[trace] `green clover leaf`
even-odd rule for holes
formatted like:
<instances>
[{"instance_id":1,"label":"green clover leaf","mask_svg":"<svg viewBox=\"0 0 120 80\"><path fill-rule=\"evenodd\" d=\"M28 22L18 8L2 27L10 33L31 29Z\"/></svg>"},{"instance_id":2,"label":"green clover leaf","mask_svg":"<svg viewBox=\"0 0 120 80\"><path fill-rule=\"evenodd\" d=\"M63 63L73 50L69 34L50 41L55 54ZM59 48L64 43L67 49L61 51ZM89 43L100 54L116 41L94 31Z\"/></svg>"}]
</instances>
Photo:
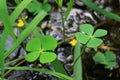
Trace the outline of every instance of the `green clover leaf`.
<instances>
[{"instance_id":1,"label":"green clover leaf","mask_svg":"<svg viewBox=\"0 0 120 80\"><path fill-rule=\"evenodd\" d=\"M109 63L105 64L105 67L106 69L111 68L116 66L118 64L115 62L107 62Z\"/></svg>"},{"instance_id":2,"label":"green clover leaf","mask_svg":"<svg viewBox=\"0 0 120 80\"><path fill-rule=\"evenodd\" d=\"M107 31L102 29L97 29L94 34L93 36L96 37L101 37L106 35L107 33Z\"/></svg>"},{"instance_id":3,"label":"green clover leaf","mask_svg":"<svg viewBox=\"0 0 120 80\"><path fill-rule=\"evenodd\" d=\"M47 13L51 8L50 4L46 3L44 3L42 9L46 11Z\"/></svg>"},{"instance_id":4,"label":"green clover leaf","mask_svg":"<svg viewBox=\"0 0 120 80\"><path fill-rule=\"evenodd\" d=\"M25 59L29 62L32 62L38 59L39 57L39 61L42 63L48 63L54 61L56 58L56 54L53 52L50 51L54 50L57 46L57 41L55 40L56 39L51 36L44 36L42 39L38 38L34 38L29 41L26 46L26 50L30 52L31 53L29 53L25 55Z\"/></svg>"},{"instance_id":5,"label":"green clover leaf","mask_svg":"<svg viewBox=\"0 0 120 80\"><path fill-rule=\"evenodd\" d=\"M77 34L76 32L76 37L79 42L83 44L86 44L88 42L89 38L90 37L80 32L78 32Z\"/></svg>"},{"instance_id":6,"label":"green clover leaf","mask_svg":"<svg viewBox=\"0 0 120 80\"><path fill-rule=\"evenodd\" d=\"M41 48L41 42L39 38L33 38L35 39L31 39L27 44L26 50L29 51L39 51ZM36 45L36 43L37 43L37 44Z\"/></svg>"},{"instance_id":7,"label":"green clover leaf","mask_svg":"<svg viewBox=\"0 0 120 80\"><path fill-rule=\"evenodd\" d=\"M29 54L25 55L25 59L29 62L32 62L36 60L37 58L38 60L39 54L40 56L39 52L35 51L31 52Z\"/></svg>"},{"instance_id":8,"label":"green clover leaf","mask_svg":"<svg viewBox=\"0 0 120 80\"><path fill-rule=\"evenodd\" d=\"M105 57L103 53L99 52L97 53L96 54L93 58L96 63L106 64Z\"/></svg>"},{"instance_id":9,"label":"green clover leaf","mask_svg":"<svg viewBox=\"0 0 120 80\"><path fill-rule=\"evenodd\" d=\"M94 30L93 26L89 24L84 24L80 26L80 30L89 35L92 35Z\"/></svg>"},{"instance_id":10,"label":"green clover leaf","mask_svg":"<svg viewBox=\"0 0 120 80\"><path fill-rule=\"evenodd\" d=\"M103 42L99 37L105 36L107 33L107 31L102 29L97 29L94 33L94 27L92 25L88 24L84 24L80 26L80 28L81 32L77 32L76 34L76 38L80 43L88 45L86 46L89 47L93 48L98 46Z\"/></svg>"},{"instance_id":11,"label":"green clover leaf","mask_svg":"<svg viewBox=\"0 0 120 80\"><path fill-rule=\"evenodd\" d=\"M93 37L94 38L91 38L87 44L87 47L92 47L93 48L99 46L103 41L101 39Z\"/></svg>"},{"instance_id":12,"label":"green clover leaf","mask_svg":"<svg viewBox=\"0 0 120 80\"><path fill-rule=\"evenodd\" d=\"M50 10L51 8L50 4L47 3L47 1L43 3L43 4L37 1L38 0L34 0L27 6L27 10L32 13L36 14L40 12L42 10L46 11L46 12Z\"/></svg>"},{"instance_id":13,"label":"green clover leaf","mask_svg":"<svg viewBox=\"0 0 120 80\"><path fill-rule=\"evenodd\" d=\"M106 60L109 61L114 61L116 59L116 55L112 52L110 51L106 51L105 56L106 56Z\"/></svg>"},{"instance_id":14,"label":"green clover leaf","mask_svg":"<svg viewBox=\"0 0 120 80\"><path fill-rule=\"evenodd\" d=\"M105 65L105 68L109 68L114 67L117 65L116 60L116 56L113 52L109 51L106 51L105 54L101 53L102 52L97 52L93 58L95 62L101 64Z\"/></svg>"},{"instance_id":15,"label":"green clover leaf","mask_svg":"<svg viewBox=\"0 0 120 80\"><path fill-rule=\"evenodd\" d=\"M35 13L41 10L42 6L42 4L35 0L31 2L27 7L28 11L33 13L34 11Z\"/></svg>"},{"instance_id":16,"label":"green clover leaf","mask_svg":"<svg viewBox=\"0 0 120 80\"><path fill-rule=\"evenodd\" d=\"M53 37L49 36L45 36L44 38L43 36L42 43L42 49L47 50L52 50L56 48L57 46L57 42Z\"/></svg>"},{"instance_id":17,"label":"green clover leaf","mask_svg":"<svg viewBox=\"0 0 120 80\"><path fill-rule=\"evenodd\" d=\"M54 61L56 58L56 54L52 52L42 52L40 57L39 60L41 63L46 63Z\"/></svg>"}]
</instances>

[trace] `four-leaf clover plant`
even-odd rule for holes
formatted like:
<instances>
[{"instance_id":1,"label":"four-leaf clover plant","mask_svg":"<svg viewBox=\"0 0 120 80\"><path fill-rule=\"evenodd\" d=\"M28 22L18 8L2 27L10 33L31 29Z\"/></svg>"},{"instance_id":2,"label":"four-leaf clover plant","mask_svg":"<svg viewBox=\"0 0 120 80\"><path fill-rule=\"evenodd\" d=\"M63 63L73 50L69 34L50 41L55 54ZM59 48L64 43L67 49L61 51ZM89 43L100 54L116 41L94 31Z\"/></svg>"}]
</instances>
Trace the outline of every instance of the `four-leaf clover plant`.
<instances>
[{"instance_id":1,"label":"four-leaf clover plant","mask_svg":"<svg viewBox=\"0 0 120 80\"><path fill-rule=\"evenodd\" d=\"M84 24L80 26L80 28L81 32L77 32L76 35L77 40L81 43L84 44L86 44L87 47L91 47L92 48L97 47L103 42L102 39L98 38L101 37L102 37L106 35L107 33L107 31L102 29L97 29L94 33L94 27L92 25L88 24Z\"/></svg>"},{"instance_id":2,"label":"four-leaf clover plant","mask_svg":"<svg viewBox=\"0 0 120 80\"><path fill-rule=\"evenodd\" d=\"M26 46L26 51L30 52L29 53L25 55L25 59L29 62L32 62L38 59L39 57L39 61L42 63L48 63L54 61L56 58L56 54L52 51L57 47L57 43L56 39L51 36L44 36L42 39L38 38L34 38L29 41Z\"/></svg>"}]
</instances>

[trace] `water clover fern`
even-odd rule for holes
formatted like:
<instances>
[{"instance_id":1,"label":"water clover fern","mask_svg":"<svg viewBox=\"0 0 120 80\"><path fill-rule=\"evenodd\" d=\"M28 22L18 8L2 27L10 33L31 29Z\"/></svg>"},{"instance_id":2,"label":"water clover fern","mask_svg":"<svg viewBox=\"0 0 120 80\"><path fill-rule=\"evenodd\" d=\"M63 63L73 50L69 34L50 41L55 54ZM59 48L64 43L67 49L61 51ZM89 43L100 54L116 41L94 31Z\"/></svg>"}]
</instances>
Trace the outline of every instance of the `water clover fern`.
<instances>
[{"instance_id":1,"label":"water clover fern","mask_svg":"<svg viewBox=\"0 0 120 80\"><path fill-rule=\"evenodd\" d=\"M102 39L98 38L101 37L102 37L106 35L107 33L107 31L103 29L97 29L94 33L94 27L92 25L88 24L84 24L80 26L80 28L81 32L77 32L76 35L77 40L81 43L84 44L86 44L87 47L89 47L93 48L98 46L103 42Z\"/></svg>"},{"instance_id":2,"label":"water clover fern","mask_svg":"<svg viewBox=\"0 0 120 80\"><path fill-rule=\"evenodd\" d=\"M38 38L34 38L29 41L26 46L26 51L30 52L29 53L25 55L25 59L29 62L32 62L38 59L39 57L39 61L42 63L48 63L54 61L56 59L56 55L53 51L57 46L57 41L55 40L56 39L51 36L44 36L42 39Z\"/></svg>"},{"instance_id":3,"label":"water clover fern","mask_svg":"<svg viewBox=\"0 0 120 80\"><path fill-rule=\"evenodd\" d=\"M116 60L116 55L111 51L106 51L105 54L101 53L102 52L97 52L93 58L95 62L101 64L105 65L105 68L109 68L114 67L117 65Z\"/></svg>"}]
</instances>

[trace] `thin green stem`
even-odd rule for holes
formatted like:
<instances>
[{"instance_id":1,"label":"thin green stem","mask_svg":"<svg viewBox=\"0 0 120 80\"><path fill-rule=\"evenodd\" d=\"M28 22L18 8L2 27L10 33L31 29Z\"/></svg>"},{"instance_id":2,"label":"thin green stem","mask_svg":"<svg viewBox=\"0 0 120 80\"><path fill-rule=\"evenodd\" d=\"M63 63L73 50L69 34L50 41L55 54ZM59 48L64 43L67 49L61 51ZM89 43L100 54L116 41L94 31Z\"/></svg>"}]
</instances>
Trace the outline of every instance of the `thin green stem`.
<instances>
[{"instance_id":1,"label":"thin green stem","mask_svg":"<svg viewBox=\"0 0 120 80\"><path fill-rule=\"evenodd\" d=\"M45 35L42 30L41 28L38 28L42 36L44 36Z\"/></svg>"},{"instance_id":2,"label":"thin green stem","mask_svg":"<svg viewBox=\"0 0 120 80\"><path fill-rule=\"evenodd\" d=\"M61 40L60 43L59 41L57 45L59 45L65 42L66 41L73 39L74 39L74 35L73 37L66 38L65 40Z\"/></svg>"},{"instance_id":3,"label":"thin green stem","mask_svg":"<svg viewBox=\"0 0 120 80\"><path fill-rule=\"evenodd\" d=\"M23 57L15 59L6 63L5 62L5 66L11 64L11 63L16 62L20 60L24 59L24 55Z\"/></svg>"},{"instance_id":4,"label":"thin green stem","mask_svg":"<svg viewBox=\"0 0 120 80\"><path fill-rule=\"evenodd\" d=\"M77 58L74 63L75 65L77 61L80 57L81 56L82 56L85 50L86 46L85 44L82 48L81 52L79 53L81 53Z\"/></svg>"},{"instance_id":5,"label":"thin green stem","mask_svg":"<svg viewBox=\"0 0 120 80\"><path fill-rule=\"evenodd\" d=\"M62 7L60 7L60 11L62 22L63 31L64 41L65 39L65 30L64 21L64 17L62 9Z\"/></svg>"},{"instance_id":6,"label":"thin green stem","mask_svg":"<svg viewBox=\"0 0 120 80\"><path fill-rule=\"evenodd\" d=\"M8 9L15 9L17 7L8 7Z\"/></svg>"},{"instance_id":7,"label":"thin green stem","mask_svg":"<svg viewBox=\"0 0 120 80\"><path fill-rule=\"evenodd\" d=\"M86 46L88 42L89 42L91 38L90 38L82 48L81 52L79 53L81 53L75 61L74 64L75 64L80 57L81 56L82 56L85 50L85 48L88 46Z\"/></svg>"}]
</instances>

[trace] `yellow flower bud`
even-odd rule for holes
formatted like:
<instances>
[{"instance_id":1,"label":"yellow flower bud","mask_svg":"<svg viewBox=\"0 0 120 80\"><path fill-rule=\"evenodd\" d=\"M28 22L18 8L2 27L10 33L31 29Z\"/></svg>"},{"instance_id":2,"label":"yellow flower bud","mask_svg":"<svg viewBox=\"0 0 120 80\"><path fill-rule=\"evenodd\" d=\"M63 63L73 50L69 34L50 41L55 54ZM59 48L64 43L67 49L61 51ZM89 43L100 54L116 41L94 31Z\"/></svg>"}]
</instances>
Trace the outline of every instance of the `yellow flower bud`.
<instances>
[{"instance_id":1,"label":"yellow flower bud","mask_svg":"<svg viewBox=\"0 0 120 80\"><path fill-rule=\"evenodd\" d=\"M74 39L69 42L71 45L71 46L75 46L77 42L77 41L78 40Z\"/></svg>"}]
</instances>

